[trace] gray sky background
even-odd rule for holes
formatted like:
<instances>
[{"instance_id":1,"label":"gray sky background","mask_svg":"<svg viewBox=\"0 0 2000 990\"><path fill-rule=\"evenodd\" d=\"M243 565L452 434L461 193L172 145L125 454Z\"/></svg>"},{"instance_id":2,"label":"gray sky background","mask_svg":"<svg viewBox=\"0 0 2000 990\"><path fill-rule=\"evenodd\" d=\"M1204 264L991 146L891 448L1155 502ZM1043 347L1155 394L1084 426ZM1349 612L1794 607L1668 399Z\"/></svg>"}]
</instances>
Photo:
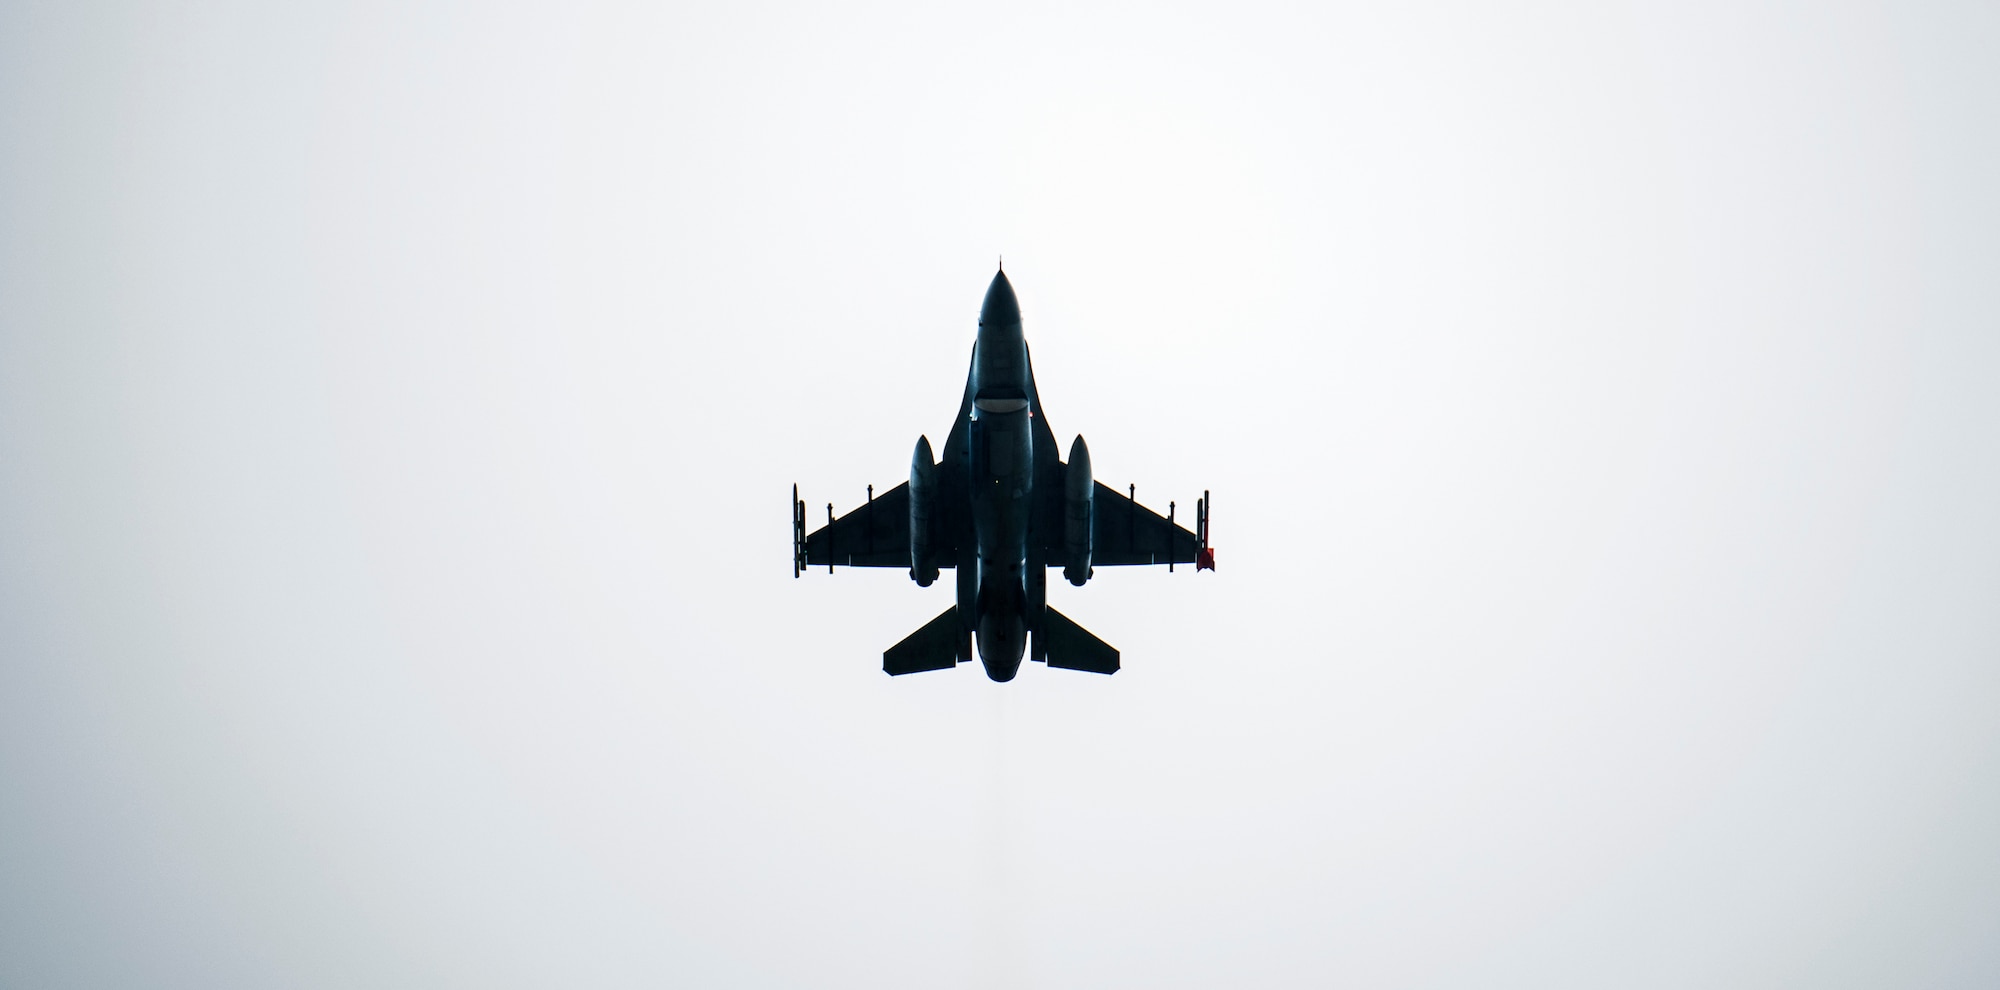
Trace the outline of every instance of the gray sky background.
<instances>
[{"instance_id":1,"label":"gray sky background","mask_svg":"<svg viewBox=\"0 0 2000 990\"><path fill-rule=\"evenodd\" d=\"M2000 984L2000 215L2000 10L1988 3L1037 5L8 4L0 14L0 983L10 987L1007 986L1988 987ZM786 498L797 480L814 519L903 479L918 434L941 440L959 397L981 294L1004 252L1057 436L1086 435L1100 478L1160 507L1214 490L1217 574L1109 569L1051 601L1125 653L1114 679L1033 668L999 686L974 669L886 679L878 655L949 602L896 571L789 574Z\"/></svg>"}]
</instances>

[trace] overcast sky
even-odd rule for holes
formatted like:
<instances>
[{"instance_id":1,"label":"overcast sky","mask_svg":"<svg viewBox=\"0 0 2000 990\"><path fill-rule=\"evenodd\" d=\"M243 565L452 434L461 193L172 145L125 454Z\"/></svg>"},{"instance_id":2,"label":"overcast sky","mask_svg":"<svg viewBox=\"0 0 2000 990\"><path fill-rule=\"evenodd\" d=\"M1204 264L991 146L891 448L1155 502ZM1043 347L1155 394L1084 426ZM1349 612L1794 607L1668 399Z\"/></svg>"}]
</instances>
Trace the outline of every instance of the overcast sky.
<instances>
[{"instance_id":1,"label":"overcast sky","mask_svg":"<svg viewBox=\"0 0 2000 990\"><path fill-rule=\"evenodd\" d=\"M2000 971L2000 8L1985 3L1726 3L982 5L10 3L0 13L0 985L11 987L1996 987ZM941 443L959 399L982 294L1001 253L1019 294L1046 414L1060 441L1087 436L1098 478L1161 510L1213 490L1216 573L1108 568L1050 601L1124 653L1115 678L1029 666L1009 685L969 668L888 679L879 654L950 603L894 570L790 574L787 500L796 481L814 519L902 481L919 434Z\"/></svg>"}]
</instances>

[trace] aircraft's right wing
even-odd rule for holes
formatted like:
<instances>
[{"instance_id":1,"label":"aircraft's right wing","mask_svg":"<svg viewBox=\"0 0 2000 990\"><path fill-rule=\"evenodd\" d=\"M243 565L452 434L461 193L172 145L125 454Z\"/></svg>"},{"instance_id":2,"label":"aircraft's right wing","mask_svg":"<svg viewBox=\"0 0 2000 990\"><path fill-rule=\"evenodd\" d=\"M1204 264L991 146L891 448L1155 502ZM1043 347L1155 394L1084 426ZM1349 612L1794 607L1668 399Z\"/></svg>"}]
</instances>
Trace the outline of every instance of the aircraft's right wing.
<instances>
[{"instance_id":1,"label":"aircraft's right wing","mask_svg":"<svg viewBox=\"0 0 2000 990\"><path fill-rule=\"evenodd\" d=\"M795 568L817 565L911 567L908 482L903 482L847 513L806 536L803 503L797 503L794 520Z\"/></svg>"},{"instance_id":2,"label":"aircraft's right wing","mask_svg":"<svg viewBox=\"0 0 2000 990\"><path fill-rule=\"evenodd\" d=\"M1197 554L1205 548L1200 537L1099 482L1093 482L1093 535L1091 557L1093 565L1197 564Z\"/></svg>"}]
</instances>

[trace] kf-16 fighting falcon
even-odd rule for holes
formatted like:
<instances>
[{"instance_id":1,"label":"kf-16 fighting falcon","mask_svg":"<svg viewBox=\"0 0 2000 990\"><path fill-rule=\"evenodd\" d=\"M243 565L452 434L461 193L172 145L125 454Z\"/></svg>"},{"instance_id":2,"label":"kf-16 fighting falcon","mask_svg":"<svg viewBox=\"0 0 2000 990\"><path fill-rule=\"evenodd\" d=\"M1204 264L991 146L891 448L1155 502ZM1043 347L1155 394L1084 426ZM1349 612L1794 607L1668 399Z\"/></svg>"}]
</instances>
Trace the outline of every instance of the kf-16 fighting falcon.
<instances>
[{"instance_id":1,"label":"kf-16 fighting falcon","mask_svg":"<svg viewBox=\"0 0 2000 990\"><path fill-rule=\"evenodd\" d=\"M1036 389L1016 296L1003 268L992 280L984 300L963 400L938 459L927 437L917 440L908 482L894 487L837 519L829 503L827 524L807 536L805 506L793 486L793 549L795 577L814 564L906 568L917 585L929 587L944 567L956 569L957 604L882 654L884 671L893 675L948 668L972 658L972 641L990 679L1005 682L1015 677L1024 656L1049 666L1108 674L1119 670L1119 652L1046 604L1047 568L1059 566L1072 585L1082 586L1098 565L1194 564L1197 569L1214 569L1213 552L1208 545L1208 495L1197 501L1195 533L1175 525L1173 502L1165 518L1093 479L1084 437L1076 436L1063 463Z\"/></svg>"}]
</instances>

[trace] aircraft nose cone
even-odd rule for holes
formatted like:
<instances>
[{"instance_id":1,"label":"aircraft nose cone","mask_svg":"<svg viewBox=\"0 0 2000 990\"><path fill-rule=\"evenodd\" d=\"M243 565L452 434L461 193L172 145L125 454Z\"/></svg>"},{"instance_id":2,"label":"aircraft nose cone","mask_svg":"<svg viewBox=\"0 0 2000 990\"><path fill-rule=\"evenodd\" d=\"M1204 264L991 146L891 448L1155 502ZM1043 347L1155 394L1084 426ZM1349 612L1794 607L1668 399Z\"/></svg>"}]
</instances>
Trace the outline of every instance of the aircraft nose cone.
<instances>
[{"instance_id":1,"label":"aircraft nose cone","mask_svg":"<svg viewBox=\"0 0 2000 990\"><path fill-rule=\"evenodd\" d=\"M980 323L982 327L1002 327L1020 324L1021 317L1015 293L1005 273L1001 271L997 273L989 286L982 308Z\"/></svg>"}]
</instances>

